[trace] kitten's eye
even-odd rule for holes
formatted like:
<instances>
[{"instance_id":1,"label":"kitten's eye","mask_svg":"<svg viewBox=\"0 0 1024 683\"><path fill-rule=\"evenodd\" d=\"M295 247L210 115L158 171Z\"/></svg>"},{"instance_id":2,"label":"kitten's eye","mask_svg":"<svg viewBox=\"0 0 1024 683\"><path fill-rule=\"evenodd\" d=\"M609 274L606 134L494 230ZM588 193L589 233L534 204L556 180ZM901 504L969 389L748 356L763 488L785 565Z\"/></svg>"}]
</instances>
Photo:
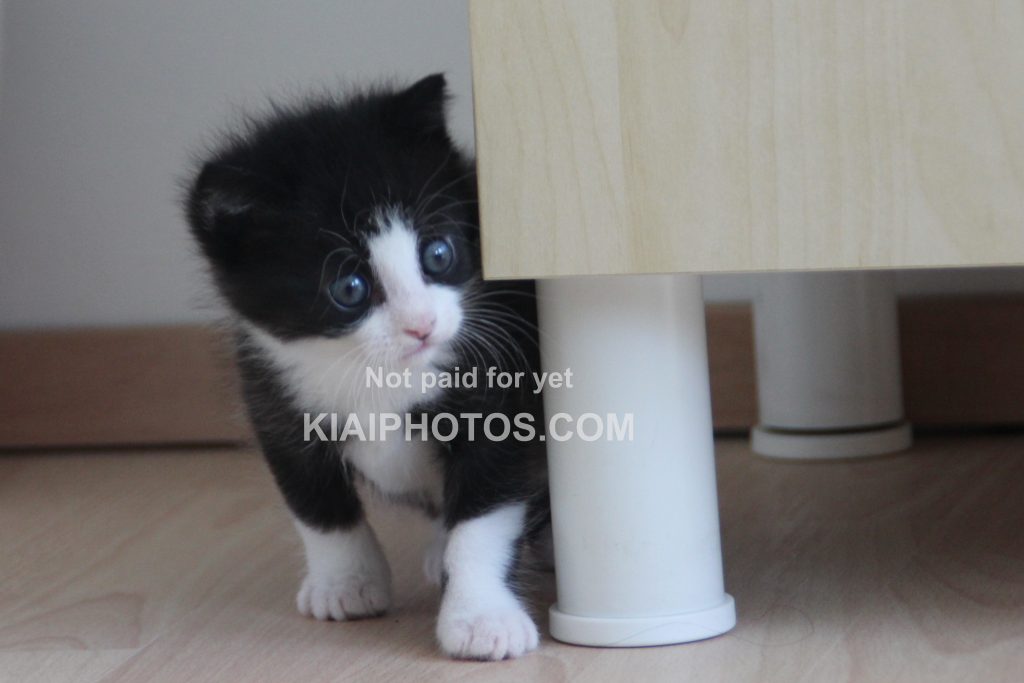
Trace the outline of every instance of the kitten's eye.
<instances>
[{"instance_id":1,"label":"kitten's eye","mask_svg":"<svg viewBox=\"0 0 1024 683\"><path fill-rule=\"evenodd\" d=\"M434 276L442 275L452 267L455 258L453 246L446 238L439 238L429 241L424 247L421 254L422 267L426 274Z\"/></svg>"},{"instance_id":2,"label":"kitten's eye","mask_svg":"<svg viewBox=\"0 0 1024 683\"><path fill-rule=\"evenodd\" d=\"M351 310L359 307L369 299L370 287L364 278L356 273L338 278L328 288L329 295L336 306L345 310Z\"/></svg>"}]
</instances>

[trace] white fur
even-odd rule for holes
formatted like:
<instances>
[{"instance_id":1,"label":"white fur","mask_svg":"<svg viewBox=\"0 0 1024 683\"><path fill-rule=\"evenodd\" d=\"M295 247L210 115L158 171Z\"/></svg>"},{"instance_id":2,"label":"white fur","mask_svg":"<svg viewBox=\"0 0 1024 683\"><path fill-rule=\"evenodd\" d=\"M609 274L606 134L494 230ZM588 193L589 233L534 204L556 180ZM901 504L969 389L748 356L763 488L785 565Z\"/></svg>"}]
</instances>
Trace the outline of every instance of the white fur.
<instances>
[{"instance_id":1,"label":"white fur","mask_svg":"<svg viewBox=\"0 0 1024 683\"><path fill-rule=\"evenodd\" d=\"M461 295L457 289L425 281L421 270L418 239L415 233L394 211L383 213L378 221L381 226L380 232L368 241L371 266L384 289L387 300L383 306L378 307L362 325L356 334L362 336L362 342L382 356L396 368L421 368L448 355L448 345L457 332L462 321ZM427 325L432 329L427 349L410 360L406 355L420 346L421 342L405 333L406 329L423 327Z\"/></svg>"},{"instance_id":2,"label":"white fur","mask_svg":"<svg viewBox=\"0 0 1024 683\"><path fill-rule=\"evenodd\" d=\"M537 647L539 638L537 629L528 613L506 583L506 576L512 562L515 543L524 530L525 504L510 504L473 519L458 524L450 532L444 554L444 566L448 580L438 619L437 636L442 649L452 657L492 660L517 657Z\"/></svg>"},{"instance_id":3,"label":"white fur","mask_svg":"<svg viewBox=\"0 0 1024 683\"><path fill-rule=\"evenodd\" d=\"M437 371L432 364L447 361L451 342L463 320L459 293L455 288L425 282L421 271L417 236L396 211L376 211L379 232L368 241L371 265L385 291L386 301L369 315L352 334L337 339L316 337L285 342L252 325L247 326L250 338L284 374L299 411L337 413L342 421L352 413L365 428L380 413L405 413L416 404L433 399L442 389L436 388L421 391L423 373ZM344 458L380 491L390 495L406 495L426 499L436 505L440 502L441 476L432 456L432 446L419 440L405 441L404 429L390 434L386 441L347 442L344 449ZM367 367L399 372L411 369L411 381L396 388L367 387ZM429 327L433 327L425 349L410 358L408 354L423 343L406 333L405 329Z\"/></svg>"},{"instance_id":4,"label":"white fur","mask_svg":"<svg viewBox=\"0 0 1024 683\"><path fill-rule=\"evenodd\" d=\"M355 414L365 426L375 413L407 413L415 404L431 400L440 389L421 394L421 375L450 360L450 344L463 321L460 294L455 288L425 282L422 274L417 236L395 211L378 211L379 232L369 240L370 262L386 298L352 334L337 339L313 338L284 342L251 325L250 337L285 375L299 411ZM505 582L515 544L522 532L525 505L514 503L458 525L447 536L440 532L424 563L428 575L439 581L443 568L448 580L436 630L442 648L451 656L494 660L518 656L538 646L537 627ZM296 598L300 612L322 619L343 619L379 613L390 604L390 573L376 538L364 521L349 531L323 533L297 523L306 550L308 573ZM442 479L429 443L405 440L404 431L392 432L385 441L347 441L342 452L346 461L385 494L422 496L439 505ZM410 384L394 389L366 387L366 367L402 372L406 367L413 371ZM426 341L407 331L430 331Z\"/></svg>"},{"instance_id":5,"label":"white fur","mask_svg":"<svg viewBox=\"0 0 1024 683\"><path fill-rule=\"evenodd\" d=\"M348 530L323 532L296 521L295 525L303 541L307 563L307 574L295 599L300 613L322 620L330 619L338 621L381 614L389 608L391 599L391 579L389 567L374 533L364 520Z\"/></svg>"},{"instance_id":6,"label":"white fur","mask_svg":"<svg viewBox=\"0 0 1024 683\"><path fill-rule=\"evenodd\" d=\"M420 441L418 434L410 441L406 441L404 431L389 433L385 441L356 441L345 444L345 460L356 468L384 496L405 497L428 503L435 509L440 508L443 489L442 473L435 459L436 446L431 442Z\"/></svg>"}]
</instances>

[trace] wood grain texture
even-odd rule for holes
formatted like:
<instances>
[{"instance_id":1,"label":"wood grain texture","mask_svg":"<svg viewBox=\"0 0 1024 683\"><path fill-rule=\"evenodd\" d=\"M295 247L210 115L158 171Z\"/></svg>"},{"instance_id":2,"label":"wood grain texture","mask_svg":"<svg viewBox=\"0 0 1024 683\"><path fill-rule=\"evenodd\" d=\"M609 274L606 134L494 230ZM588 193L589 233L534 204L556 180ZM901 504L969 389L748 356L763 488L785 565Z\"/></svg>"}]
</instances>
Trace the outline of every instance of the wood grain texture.
<instances>
[{"instance_id":1,"label":"wood grain texture","mask_svg":"<svg viewBox=\"0 0 1024 683\"><path fill-rule=\"evenodd\" d=\"M901 352L904 383L904 398L909 418L914 425L944 427L1024 424L1024 302L1019 298L1008 297L965 297L903 301L900 305Z\"/></svg>"},{"instance_id":2,"label":"wood grain texture","mask_svg":"<svg viewBox=\"0 0 1024 683\"><path fill-rule=\"evenodd\" d=\"M909 298L899 302L899 314L902 378L906 415L914 427L948 429L965 428L1018 427L1024 424L1024 300L1014 296L983 295L979 296ZM747 304L716 304L707 307L707 326L712 405L716 431L744 431L757 422L756 370L751 309Z\"/></svg>"},{"instance_id":3,"label":"wood grain texture","mask_svg":"<svg viewBox=\"0 0 1024 683\"><path fill-rule=\"evenodd\" d=\"M129 444L236 443L245 438L249 430L241 416L230 358L216 332L199 326L173 326L6 332L0 335L0 448L94 446Z\"/></svg>"},{"instance_id":4,"label":"wood grain texture","mask_svg":"<svg viewBox=\"0 0 1024 683\"><path fill-rule=\"evenodd\" d=\"M0 448L49 448L114 445L235 444L249 442L252 437L240 403L235 372L218 331L196 326L161 327L0 334ZM900 305L903 382L908 416L915 425L929 427L1011 426L1024 424L1024 298L990 295L956 298L941 297L904 300ZM750 305L742 304L714 304L707 306L707 331L714 427L721 431L744 431L757 421L756 375Z\"/></svg>"},{"instance_id":5,"label":"wood grain texture","mask_svg":"<svg viewBox=\"0 0 1024 683\"><path fill-rule=\"evenodd\" d=\"M713 422L715 430L744 432L758 421L758 404L752 311L750 305L737 303L709 305L706 310L706 325Z\"/></svg>"},{"instance_id":6,"label":"wood grain texture","mask_svg":"<svg viewBox=\"0 0 1024 683\"><path fill-rule=\"evenodd\" d=\"M588 274L990 265L1024 263L1024 5L1014 0L775 0L751 3L740 0L550 0L470 0L474 87L485 270L489 277L543 277Z\"/></svg>"},{"instance_id":7,"label":"wood grain texture","mask_svg":"<svg viewBox=\"0 0 1024 683\"><path fill-rule=\"evenodd\" d=\"M539 651L522 660L498 664L454 663L439 657L432 640L437 595L420 577L420 552L431 530L411 513L369 506L395 574L396 608L384 618L345 624L315 622L298 616L292 603L302 564L298 540L268 474L254 452L232 450L0 456L0 679L3 683L241 681L437 680L558 681L848 681L1018 681L1024 662L1024 535L1024 436L919 440L909 455L856 463L782 464L753 458L742 439L717 443L726 584L738 604L739 626L725 637L683 646L618 650L565 646L545 638ZM538 580L538 615L551 596L551 576Z\"/></svg>"}]
</instances>

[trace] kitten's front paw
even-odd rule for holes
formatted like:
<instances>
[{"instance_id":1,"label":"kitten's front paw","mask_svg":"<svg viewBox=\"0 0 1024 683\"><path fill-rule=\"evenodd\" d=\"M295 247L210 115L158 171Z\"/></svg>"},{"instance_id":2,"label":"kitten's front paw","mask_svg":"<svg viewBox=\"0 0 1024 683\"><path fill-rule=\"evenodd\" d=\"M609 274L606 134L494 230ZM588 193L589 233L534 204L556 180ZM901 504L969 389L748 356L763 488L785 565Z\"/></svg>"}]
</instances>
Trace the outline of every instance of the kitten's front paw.
<instances>
[{"instance_id":1,"label":"kitten's front paw","mask_svg":"<svg viewBox=\"0 0 1024 683\"><path fill-rule=\"evenodd\" d=\"M307 576L303 581L296 599L298 611L305 616L312 616L319 620L328 620L341 621L382 615L390 606L390 586L388 581L382 578L361 576L340 580L317 580Z\"/></svg>"},{"instance_id":2,"label":"kitten's front paw","mask_svg":"<svg viewBox=\"0 0 1024 683\"><path fill-rule=\"evenodd\" d=\"M518 657L536 648L539 641L538 631L531 617L519 605L502 608L446 615L443 610L438 622L437 634L441 648L450 656L461 659L496 660Z\"/></svg>"}]
</instances>

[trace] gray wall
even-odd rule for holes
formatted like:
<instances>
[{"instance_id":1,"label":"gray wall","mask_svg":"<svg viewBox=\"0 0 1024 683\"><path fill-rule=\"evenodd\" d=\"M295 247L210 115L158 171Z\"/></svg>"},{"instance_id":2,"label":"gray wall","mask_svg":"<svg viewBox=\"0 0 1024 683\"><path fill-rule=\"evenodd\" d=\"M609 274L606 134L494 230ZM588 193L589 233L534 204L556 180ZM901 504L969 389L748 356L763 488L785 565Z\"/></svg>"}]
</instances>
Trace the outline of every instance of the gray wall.
<instances>
[{"instance_id":1,"label":"gray wall","mask_svg":"<svg viewBox=\"0 0 1024 683\"><path fill-rule=\"evenodd\" d=\"M3 71L2 66L3 62L4 32L3 23L5 0L0 0L0 104L2 104L3 85L2 84L2 75Z\"/></svg>"},{"instance_id":2,"label":"gray wall","mask_svg":"<svg viewBox=\"0 0 1024 683\"><path fill-rule=\"evenodd\" d=\"M928 269L896 271L892 280L896 291L900 296L915 296L941 294L972 294L988 292L1011 292L1024 293L1024 268L1003 268L976 269ZM710 275L704 278L705 298L710 301L740 301L753 299L764 278L773 278L773 274L737 275L723 275Z\"/></svg>"},{"instance_id":3,"label":"gray wall","mask_svg":"<svg viewBox=\"0 0 1024 683\"><path fill-rule=\"evenodd\" d=\"M176 322L211 316L176 204L177 182L207 132L223 124L238 107L260 106L268 96L384 76L413 78L438 69L447 72L455 95L454 126L461 140L472 139L466 1L336 0L281 2L269 0L6 0L0 117L0 327Z\"/></svg>"},{"instance_id":4,"label":"gray wall","mask_svg":"<svg viewBox=\"0 0 1024 683\"><path fill-rule=\"evenodd\" d=\"M447 72L455 97L452 114L456 136L468 146L472 141L469 57L465 0L324 0L320 1L220 0L2 0L0 79L0 328L197 321L215 315L176 205L178 179L189 168L189 152L199 150L205 135L225 122L240 107L260 106L267 97L385 76L411 79L439 69ZM1024 289L1023 270L955 274L907 273L899 278L903 291ZM708 297L715 300L747 298L757 285L750 277L715 276L707 279Z\"/></svg>"}]
</instances>

